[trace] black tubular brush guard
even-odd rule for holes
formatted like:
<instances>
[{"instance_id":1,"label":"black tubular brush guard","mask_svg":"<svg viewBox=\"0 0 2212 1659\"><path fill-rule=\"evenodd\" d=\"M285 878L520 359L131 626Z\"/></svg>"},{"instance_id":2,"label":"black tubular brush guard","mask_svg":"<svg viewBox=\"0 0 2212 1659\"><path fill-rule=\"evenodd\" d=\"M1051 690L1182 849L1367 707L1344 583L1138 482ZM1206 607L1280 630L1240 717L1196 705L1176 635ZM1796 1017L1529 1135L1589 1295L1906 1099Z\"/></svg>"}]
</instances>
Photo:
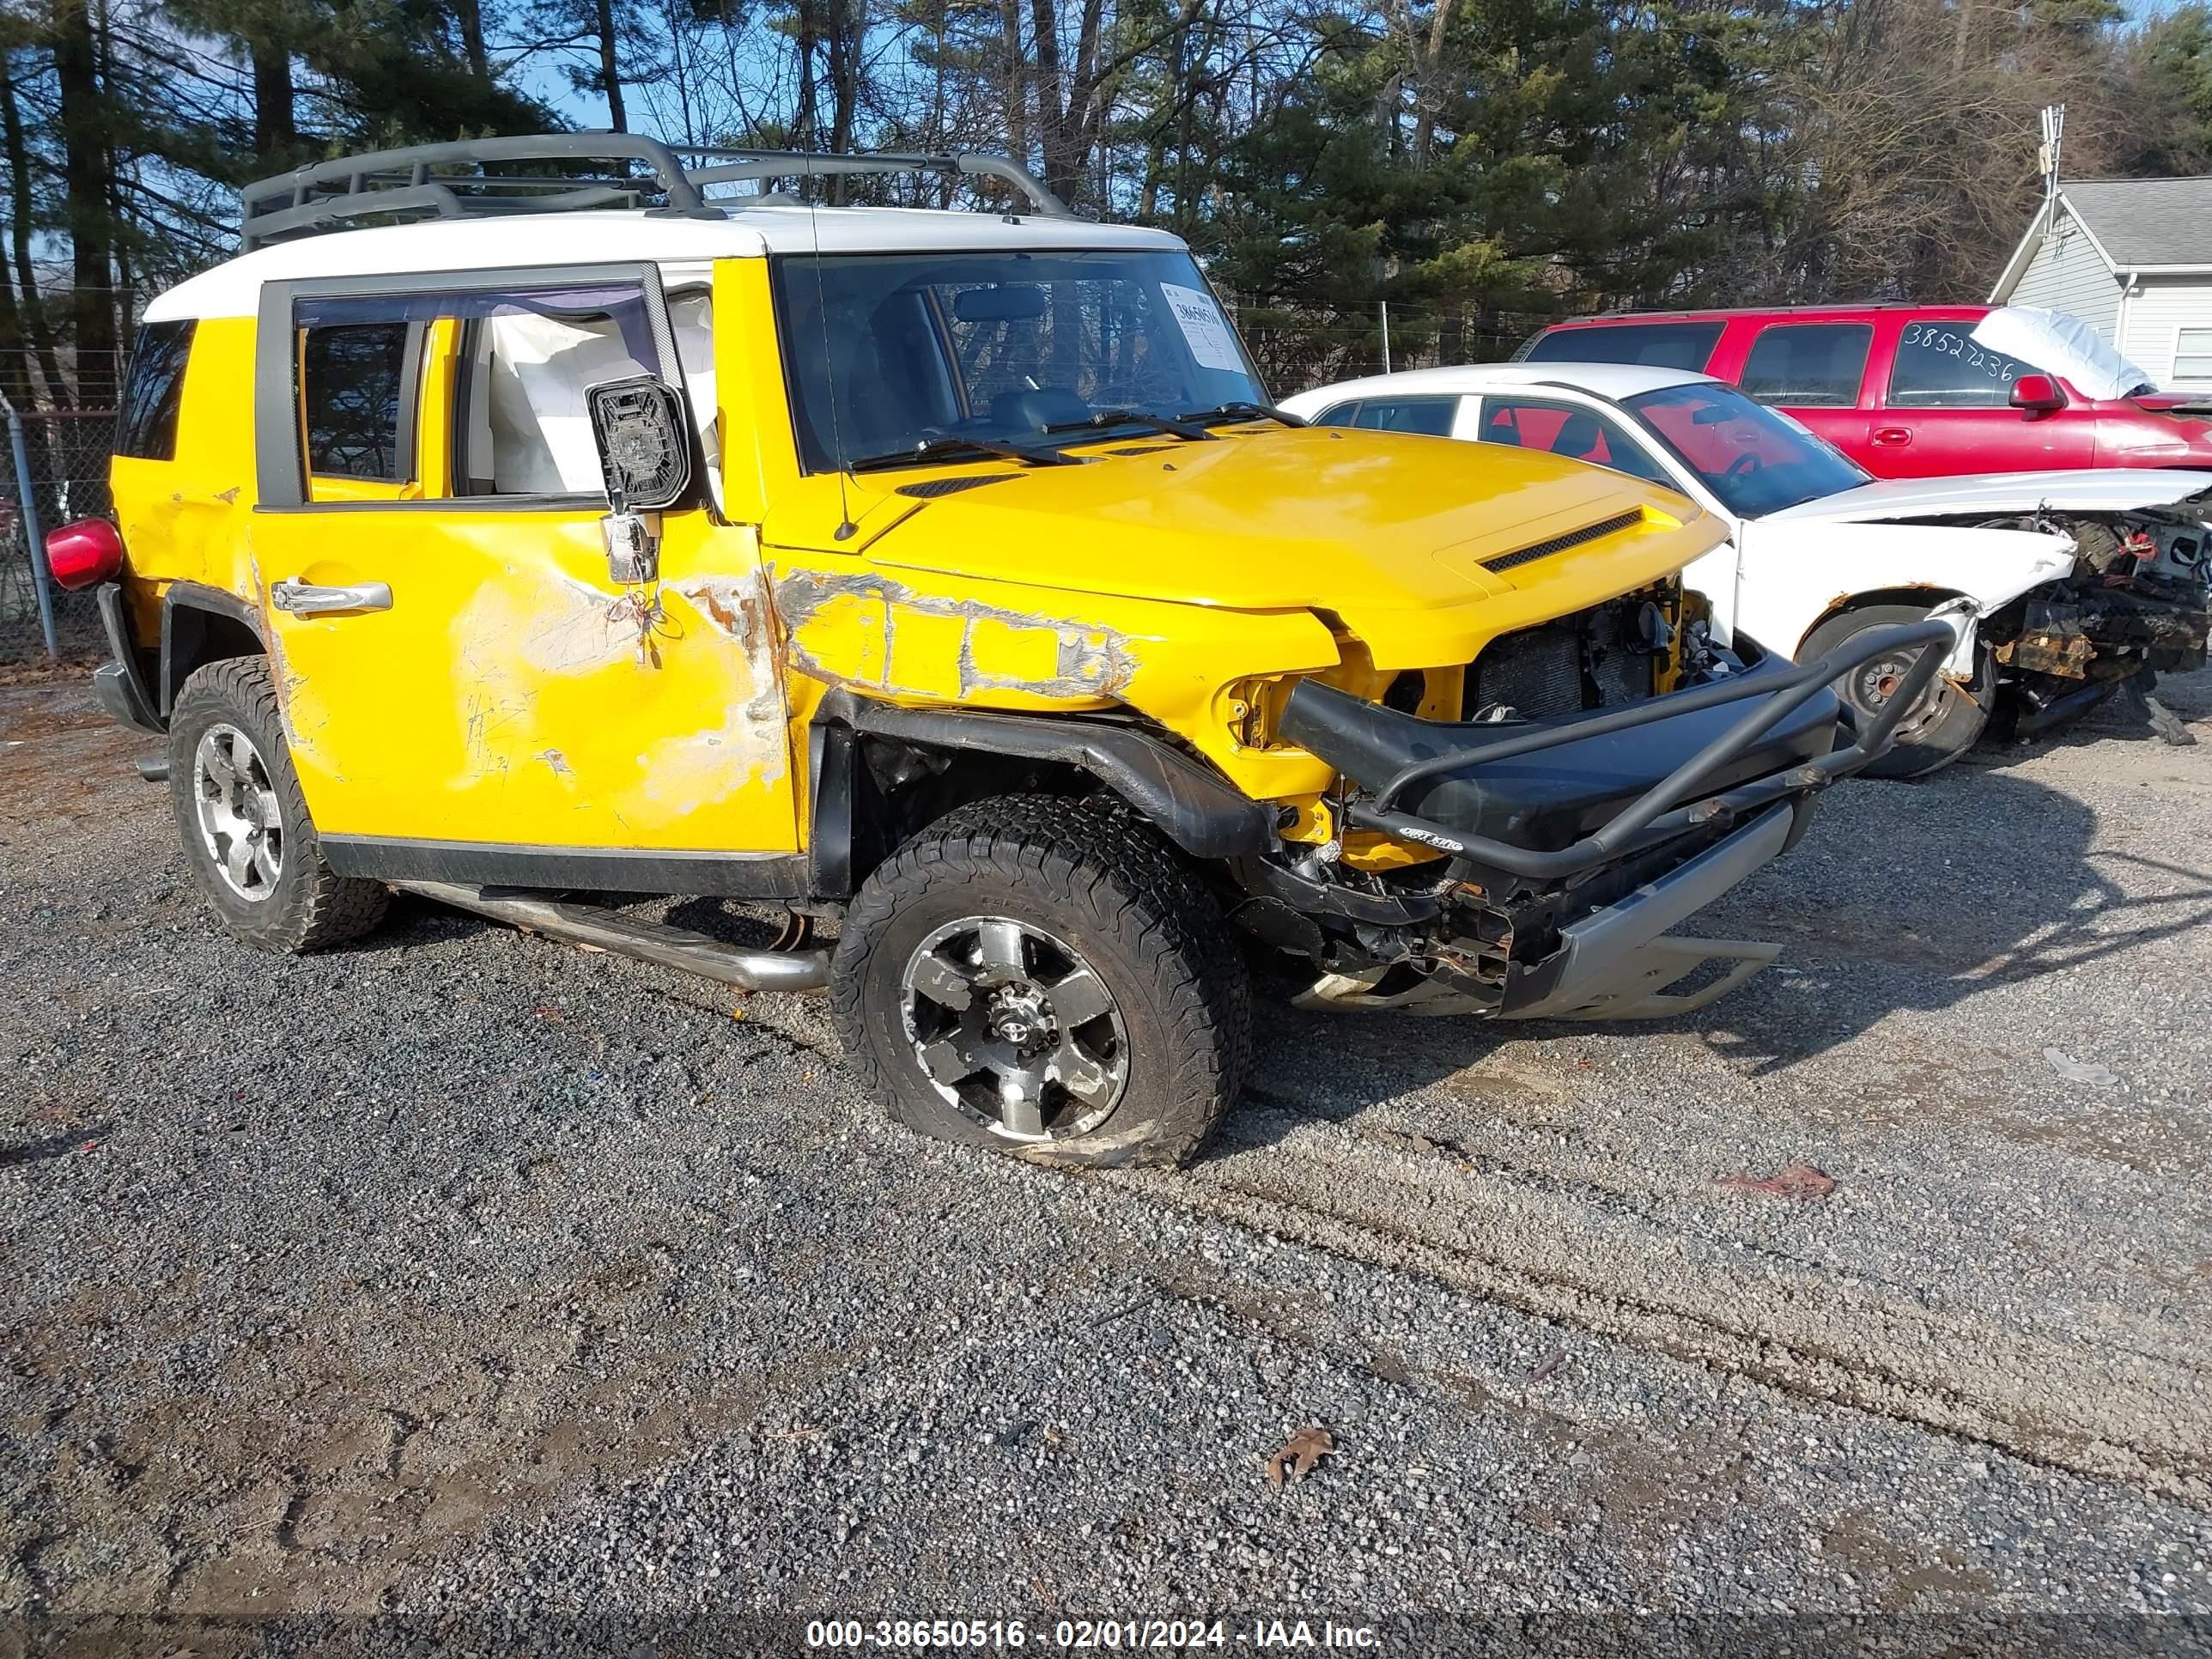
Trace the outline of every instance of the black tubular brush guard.
<instances>
[{"instance_id":1,"label":"black tubular brush guard","mask_svg":"<svg viewBox=\"0 0 2212 1659\"><path fill-rule=\"evenodd\" d=\"M1603 713L1522 726L1419 721L1418 747L1432 750L1401 765L1345 811L1350 827L1431 848L1508 874L1540 882L1569 878L1673 836L1821 786L1863 768L1888 749L1898 722L1927 690L1956 640L1948 623L1928 620L1865 631L1817 662L1795 665L1771 657L1745 673ZM1561 848L1531 848L1457 828L1395 807L1407 789L1493 763L1675 720L1756 697L1760 702L1638 794L1600 827ZM1776 726L1824 696L1837 679L1877 657L1908 651L1918 653L1884 708L1847 744L1795 759L1776 770L1692 799L1744 759ZM1349 747L1342 737L1346 703L1371 713L1375 707L1329 687L1306 681L1294 690L1285 708L1282 734L1361 781L1336 758Z\"/></svg>"}]
</instances>

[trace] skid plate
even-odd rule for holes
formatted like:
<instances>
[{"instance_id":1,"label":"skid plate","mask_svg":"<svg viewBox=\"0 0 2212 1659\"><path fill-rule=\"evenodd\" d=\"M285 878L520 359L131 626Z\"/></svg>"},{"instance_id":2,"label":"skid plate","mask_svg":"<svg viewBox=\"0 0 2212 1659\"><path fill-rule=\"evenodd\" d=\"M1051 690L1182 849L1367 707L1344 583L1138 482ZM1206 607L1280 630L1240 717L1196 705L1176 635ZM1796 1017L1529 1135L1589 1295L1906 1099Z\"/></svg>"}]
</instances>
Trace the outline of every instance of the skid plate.
<instances>
[{"instance_id":1,"label":"skid plate","mask_svg":"<svg viewBox=\"0 0 2212 1659\"><path fill-rule=\"evenodd\" d=\"M1707 939L1663 934L1644 943L1623 957L1606 975L1604 987L1573 1006L1547 1005L1540 1015L1507 1015L1503 1017L1587 1020L1656 1019L1690 1013L1702 1009L1737 988L1778 957L1782 946L1770 942ZM1492 1012L1487 1006L1437 981L1425 981L1397 994L1377 994L1370 988L1389 969L1380 968L1365 975L1326 975L1292 1000L1298 1007L1334 1012L1383 1011L1422 1015L1455 1015ZM1729 965L1712 980L1687 993L1669 994L1666 988L1714 960Z\"/></svg>"}]
</instances>

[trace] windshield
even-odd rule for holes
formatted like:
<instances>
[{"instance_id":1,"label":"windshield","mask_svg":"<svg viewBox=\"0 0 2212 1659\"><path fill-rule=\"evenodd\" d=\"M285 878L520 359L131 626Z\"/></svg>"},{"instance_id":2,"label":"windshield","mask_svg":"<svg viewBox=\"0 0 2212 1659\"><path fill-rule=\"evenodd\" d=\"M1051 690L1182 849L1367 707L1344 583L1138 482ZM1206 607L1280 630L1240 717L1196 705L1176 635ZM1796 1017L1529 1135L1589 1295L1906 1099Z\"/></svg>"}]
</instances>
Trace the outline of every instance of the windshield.
<instances>
[{"instance_id":1,"label":"windshield","mask_svg":"<svg viewBox=\"0 0 2212 1659\"><path fill-rule=\"evenodd\" d=\"M1751 400L1732 386L1698 381L1627 398L1622 404L1706 485L1733 514L1747 520L1867 483L1871 476L1790 416Z\"/></svg>"},{"instance_id":2,"label":"windshield","mask_svg":"<svg viewBox=\"0 0 2212 1659\"><path fill-rule=\"evenodd\" d=\"M981 252L786 257L776 264L779 319L802 459L810 471L899 459L928 444L940 459L977 459L989 452L968 446L1016 444L1041 452L1094 434L1060 430L1109 410L1133 434L1147 416L1171 419L1234 404L1262 404L1265 395L1237 336L1188 252L1166 251Z\"/></svg>"}]
</instances>

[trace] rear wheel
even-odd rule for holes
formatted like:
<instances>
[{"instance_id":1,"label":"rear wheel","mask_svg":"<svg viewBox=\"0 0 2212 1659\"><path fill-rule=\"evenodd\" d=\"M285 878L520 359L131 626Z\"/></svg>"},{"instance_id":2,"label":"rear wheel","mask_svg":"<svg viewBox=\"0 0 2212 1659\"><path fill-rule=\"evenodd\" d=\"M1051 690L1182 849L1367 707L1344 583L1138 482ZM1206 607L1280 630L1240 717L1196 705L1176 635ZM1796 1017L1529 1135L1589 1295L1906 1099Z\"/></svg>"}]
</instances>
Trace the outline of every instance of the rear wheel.
<instances>
[{"instance_id":1,"label":"rear wheel","mask_svg":"<svg viewBox=\"0 0 2212 1659\"><path fill-rule=\"evenodd\" d=\"M1987 708L1966 690L1939 676L1899 720L1893 747L1864 769L1867 776L1911 780L1931 775L1966 754L1980 738L1990 717ZM1911 652L1881 655L1852 670L1835 687L1863 726L1884 713L1914 662ZM1928 611L1907 605L1869 605L1846 611L1812 630L1799 650L1799 661L1813 662L1869 629L1926 620ZM1989 666L1978 651L1974 690L1986 701L1989 695Z\"/></svg>"},{"instance_id":2,"label":"rear wheel","mask_svg":"<svg viewBox=\"0 0 2212 1659\"><path fill-rule=\"evenodd\" d=\"M325 862L291 761L267 664L259 657L223 659L193 672L178 695L170 725L169 782L179 830L194 878L228 932L262 949L294 954L341 943L373 927L384 914L389 893L380 884L339 877Z\"/></svg>"},{"instance_id":3,"label":"rear wheel","mask_svg":"<svg viewBox=\"0 0 2212 1659\"><path fill-rule=\"evenodd\" d=\"M1249 992L1244 968L1217 906L1147 825L1096 801L1023 796L977 802L928 827L871 876L848 915L833 964L832 1012L856 1075L902 1122L924 1133L1064 1165L1180 1164L1194 1152L1240 1089L1249 1051Z\"/></svg>"}]
</instances>

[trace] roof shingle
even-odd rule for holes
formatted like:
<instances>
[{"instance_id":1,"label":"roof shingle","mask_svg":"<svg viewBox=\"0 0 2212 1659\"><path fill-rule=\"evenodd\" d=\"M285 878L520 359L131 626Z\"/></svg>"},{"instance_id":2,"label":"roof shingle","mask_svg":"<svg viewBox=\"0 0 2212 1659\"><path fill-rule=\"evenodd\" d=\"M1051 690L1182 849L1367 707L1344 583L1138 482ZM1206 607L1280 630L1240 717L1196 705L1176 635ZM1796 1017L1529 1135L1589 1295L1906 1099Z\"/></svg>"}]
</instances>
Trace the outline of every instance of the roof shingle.
<instances>
[{"instance_id":1,"label":"roof shingle","mask_svg":"<svg viewBox=\"0 0 2212 1659\"><path fill-rule=\"evenodd\" d=\"M2212 176L2068 181L2060 186L2064 198L2120 269L2150 266L2196 265L2212 267Z\"/></svg>"}]
</instances>

